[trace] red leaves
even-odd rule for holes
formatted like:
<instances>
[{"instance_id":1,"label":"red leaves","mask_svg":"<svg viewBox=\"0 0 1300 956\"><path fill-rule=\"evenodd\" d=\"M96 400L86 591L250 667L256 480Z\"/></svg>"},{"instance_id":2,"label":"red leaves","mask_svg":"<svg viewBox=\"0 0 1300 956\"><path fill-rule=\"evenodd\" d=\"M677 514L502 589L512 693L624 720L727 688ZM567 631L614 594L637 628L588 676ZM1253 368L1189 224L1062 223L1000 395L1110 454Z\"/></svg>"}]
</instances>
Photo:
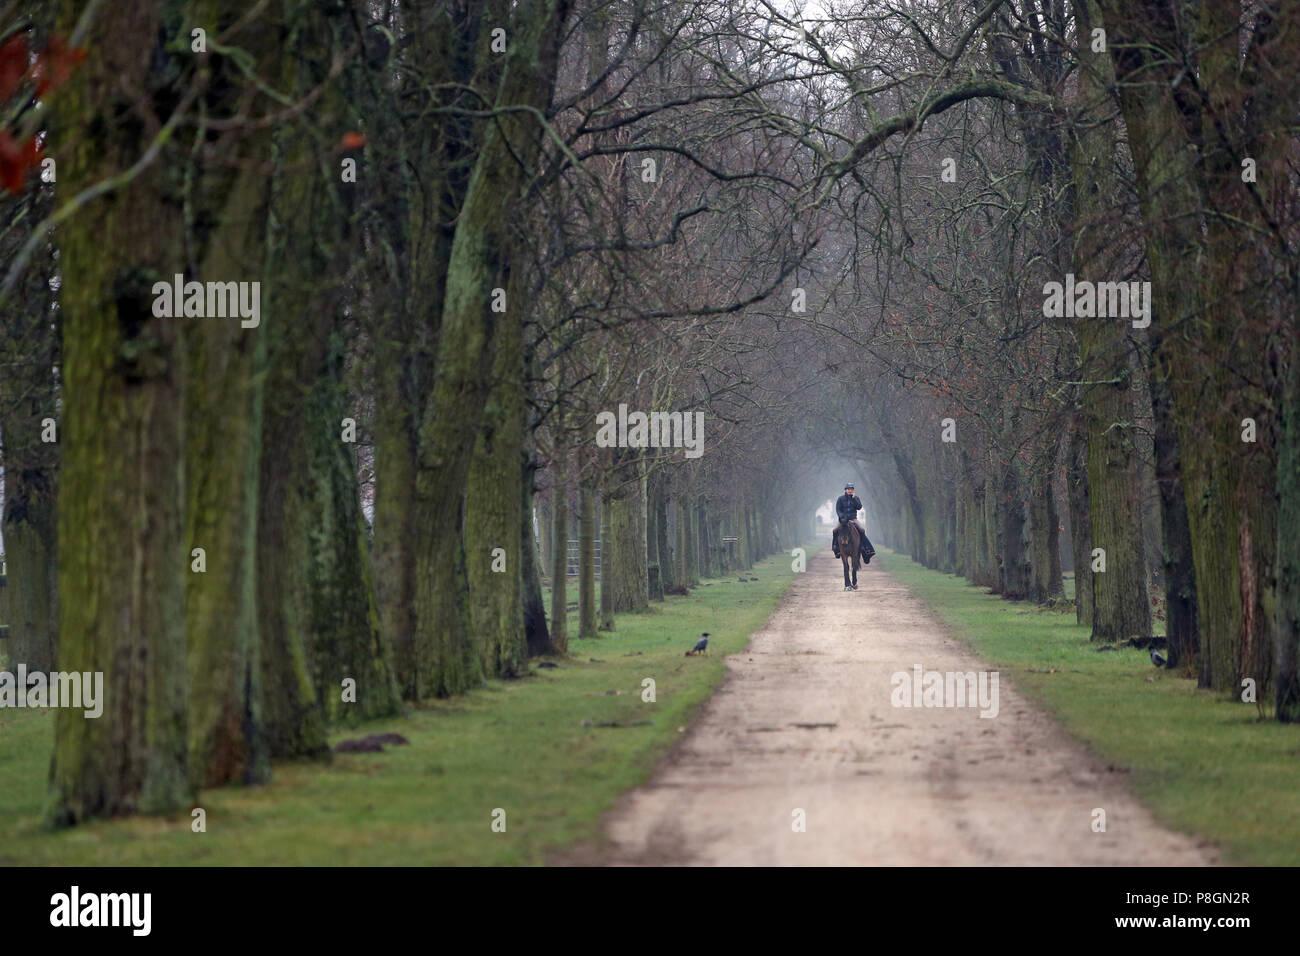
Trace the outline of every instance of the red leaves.
<instances>
[{"instance_id":1,"label":"red leaves","mask_svg":"<svg viewBox=\"0 0 1300 956\"><path fill-rule=\"evenodd\" d=\"M69 47L57 36L51 38L46 47L30 65L26 38L21 35L14 35L0 45L0 102L7 100L15 93L24 78L31 78L38 98L66 82L73 70L86 59L85 49Z\"/></svg>"},{"instance_id":2,"label":"red leaves","mask_svg":"<svg viewBox=\"0 0 1300 956\"><path fill-rule=\"evenodd\" d=\"M66 82L72 72L86 57L86 50L67 46L60 37L52 37L43 51L31 63L26 36L15 34L0 44L0 106L15 95L25 80L31 81L37 99ZM34 134L19 140L11 130L0 129L0 192L18 193L23 187L28 171L39 164L41 151Z\"/></svg>"},{"instance_id":3,"label":"red leaves","mask_svg":"<svg viewBox=\"0 0 1300 956\"><path fill-rule=\"evenodd\" d=\"M28 53L25 37L16 34L7 40L0 47L0 103L4 102L15 92L27 70Z\"/></svg>"},{"instance_id":4,"label":"red leaves","mask_svg":"<svg viewBox=\"0 0 1300 956\"><path fill-rule=\"evenodd\" d=\"M16 193L21 190L25 181L27 171L40 163L40 149L34 136L21 143L17 142L8 131L0 130L0 190Z\"/></svg>"},{"instance_id":5,"label":"red leaves","mask_svg":"<svg viewBox=\"0 0 1300 956\"><path fill-rule=\"evenodd\" d=\"M51 38L44 53L38 58L32 69L32 77L36 87L36 95L40 97L50 90L66 82L74 68L86 59L85 49L67 47L58 36Z\"/></svg>"}]
</instances>

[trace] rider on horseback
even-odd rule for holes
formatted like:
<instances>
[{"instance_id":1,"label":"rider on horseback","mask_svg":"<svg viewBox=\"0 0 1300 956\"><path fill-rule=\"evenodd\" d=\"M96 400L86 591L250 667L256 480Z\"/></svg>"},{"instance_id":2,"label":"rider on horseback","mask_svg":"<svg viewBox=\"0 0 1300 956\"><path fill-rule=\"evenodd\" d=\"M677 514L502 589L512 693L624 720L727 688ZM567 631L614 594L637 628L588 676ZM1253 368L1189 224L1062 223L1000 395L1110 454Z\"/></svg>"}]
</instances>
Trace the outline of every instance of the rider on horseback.
<instances>
[{"instance_id":1,"label":"rider on horseback","mask_svg":"<svg viewBox=\"0 0 1300 956\"><path fill-rule=\"evenodd\" d=\"M864 564L868 563L875 552L861 524L856 521L857 512L863 508L862 502L855 494L854 485L851 481L845 485L844 494L836 500L836 514L841 522L852 522L857 526L860 533L862 558ZM833 531L832 540L833 551L836 557L840 557L837 535Z\"/></svg>"}]
</instances>

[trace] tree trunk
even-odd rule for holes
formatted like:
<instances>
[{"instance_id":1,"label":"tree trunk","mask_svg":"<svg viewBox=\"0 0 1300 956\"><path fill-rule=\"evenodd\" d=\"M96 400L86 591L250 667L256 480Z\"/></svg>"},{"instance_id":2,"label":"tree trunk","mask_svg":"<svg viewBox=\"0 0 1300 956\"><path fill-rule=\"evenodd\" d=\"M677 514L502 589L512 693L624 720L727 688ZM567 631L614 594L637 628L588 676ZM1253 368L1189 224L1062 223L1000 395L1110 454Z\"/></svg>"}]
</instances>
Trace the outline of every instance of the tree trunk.
<instances>
[{"instance_id":1,"label":"tree trunk","mask_svg":"<svg viewBox=\"0 0 1300 956\"><path fill-rule=\"evenodd\" d=\"M693 494L679 498L679 506L683 515L685 540L684 548L687 565L687 579L690 587L698 587L701 581L700 558L700 543L698 511Z\"/></svg>"},{"instance_id":2,"label":"tree trunk","mask_svg":"<svg viewBox=\"0 0 1300 956\"><path fill-rule=\"evenodd\" d=\"M1300 356L1293 351L1282 400L1281 435L1278 456L1279 515L1276 538L1278 579L1275 646L1276 720L1287 723L1300 723L1300 534L1296 534L1300 526ZM1300 314L1295 311L1288 317L1292 343L1300 342ZM1293 279L1295 302L1300 303L1300 272Z\"/></svg>"},{"instance_id":3,"label":"tree trunk","mask_svg":"<svg viewBox=\"0 0 1300 956\"><path fill-rule=\"evenodd\" d=\"M400 355L406 351L404 344L391 340L389 347L377 344L377 363L375 414L374 560L381 625L394 656L394 666L402 696L409 701L417 696L417 667L415 653L414 577L415 559L410 516L414 510L418 399L408 393L412 383L399 373L403 363L412 363L414 359ZM390 309L402 309L401 303L392 303ZM395 324L399 324L391 311L388 318Z\"/></svg>"},{"instance_id":4,"label":"tree trunk","mask_svg":"<svg viewBox=\"0 0 1300 956\"><path fill-rule=\"evenodd\" d=\"M534 465L529 451L525 450L521 458L522 470L522 522L521 537L522 541L521 566L523 581L523 615L527 652L530 658L554 652L548 630L540 574L541 554L537 537L534 528L533 499Z\"/></svg>"},{"instance_id":5,"label":"tree trunk","mask_svg":"<svg viewBox=\"0 0 1300 956\"><path fill-rule=\"evenodd\" d=\"M719 576L710 533L711 529L711 521L708 514L706 499L702 494L697 503L697 516L699 571L701 578L715 577Z\"/></svg>"},{"instance_id":6,"label":"tree trunk","mask_svg":"<svg viewBox=\"0 0 1300 956\"><path fill-rule=\"evenodd\" d=\"M1162 560L1166 606L1167 667L1194 665L1199 646L1195 575L1184 491L1182 483L1176 427L1172 413L1170 388L1161 371L1153 367L1150 378L1153 404L1155 474L1160 497L1162 524ZM1153 341L1153 366L1159 361L1160 345Z\"/></svg>"},{"instance_id":7,"label":"tree trunk","mask_svg":"<svg viewBox=\"0 0 1300 956\"><path fill-rule=\"evenodd\" d=\"M673 536L669 528L669 498L666 479L661 478L655 501L656 514L655 519L661 588L664 594L680 593L678 578L676 571L676 559L672 545Z\"/></svg>"},{"instance_id":8,"label":"tree trunk","mask_svg":"<svg viewBox=\"0 0 1300 956\"><path fill-rule=\"evenodd\" d=\"M606 498L609 514L607 534L602 543L602 592L609 590L611 613L640 612L648 609L649 601L645 515L645 491L641 460L632 452L611 477L611 490Z\"/></svg>"},{"instance_id":9,"label":"tree trunk","mask_svg":"<svg viewBox=\"0 0 1300 956\"><path fill-rule=\"evenodd\" d=\"M551 563L554 550L553 539L553 489L548 489L545 496L537 506L537 515L539 552L543 559L540 563L540 573L543 581L549 581L551 574Z\"/></svg>"},{"instance_id":10,"label":"tree trunk","mask_svg":"<svg viewBox=\"0 0 1300 956\"><path fill-rule=\"evenodd\" d=\"M54 374L58 348L57 332L52 329L48 294L33 288L22 299L33 303L32 311L13 309L0 326L5 330L7 347L16 342L27 348L0 356L0 363L12 369L0 376L0 438L3 442L4 499L3 540L7 579L0 587L0 622L11 626L6 653L9 670L24 662L30 672L49 672L55 668L57 637L57 485L59 442L42 440L43 420L58 417ZM48 281L51 269L36 269L39 279Z\"/></svg>"},{"instance_id":11,"label":"tree trunk","mask_svg":"<svg viewBox=\"0 0 1300 956\"><path fill-rule=\"evenodd\" d=\"M189 771L196 789L236 782L250 784L270 779L270 763L263 732L257 599L256 537L263 401L260 368L265 359L264 328L244 328L235 320L209 317L187 328L185 407L186 552L202 549L207 570L188 576L185 600L189 677ZM234 182L220 178L211 185L219 190L216 197L201 196L200 203L218 224L211 250L195 279L221 282L244 281L248 261L260 261L266 237L265 173L250 164ZM252 156L269 146L270 131L252 138Z\"/></svg>"},{"instance_id":12,"label":"tree trunk","mask_svg":"<svg viewBox=\"0 0 1300 956\"><path fill-rule=\"evenodd\" d=\"M1256 385L1268 379L1260 335L1266 324L1252 320L1273 272L1260 257L1270 231L1261 216L1273 203L1272 190L1288 190L1282 113L1293 108L1300 76L1294 46L1266 38L1297 12L1287 5L1264 13L1241 61L1239 5L1206 2L1195 9L1201 21L1190 23L1164 2L1102 0L1132 155L1152 277L1153 321L1166 323L1171 386L1195 576L1200 644L1200 685L1237 692L1241 674L1266 678L1270 586L1267 572L1274 517L1273 475L1259 450L1273 433L1268 397ZM1194 89L1180 83L1185 65L1162 52L1186 48L1197 30L1198 80ZM1243 448L1239 432L1243 408L1247 418L1258 416L1259 443ZM1259 183L1244 189L1239 161L1247 154L1259 164ZM1186 262L1198 262L1197 281L1188 281ZM1262 65L1257 59L1280 56L1278 62Z\"/></svg>"},{"instance_id":13,"label":"tree trunk","mask_svg":"<svg viewBox=\"0 0 1300 956\"><path fill-rule=\"evenodd\" d=\"M1041 604L1062 594L1059 557L1059 535L1051 484L1051 469L1039 467L1036 471L1031 487L1030 510L1031 542L1030 567L1030 599Z\"/></svg>"},{"instance_id":14,"label":"tree trunk","mask_svg":"<svg viewBox=\"0 0 1300 956\"><path fill-rule=\"evenodd\" d=\"M597 627L595 595L595 546L597 531L595 521L595 490L589 481L582 481L580 489L579 538L579 638L593 638L598 636Z\"/></svg>"},{"instance_id":15,"label":"tree trunk","mask_svg":"<svg viewBox=\"0 0 1300 956\"><path fill-rule=\"evenodd\" d=\"M664 601L663 570L661 564L661 537L659 504L660 494L659 475L655 473L647 476L646 487L647 506L646 511L647 584L649 599L657 601Z\"/></svg>"},{"instance_id":16,"label":"tree trunk","mask_svg":"<svg viewBox=\"0 0 1300 956\"><path fill-rule=\"evenodd\" d=\"M552 482L553 524L551 567L551 599L550 630L552 643L557 654L568 654L567 609L568 521L568 489L565 458L566 450L557 446L551 470Z\"/></svg>"},{"instance_id":17,"label":"tree trunk","mask_svg":"<svg viewBox=\"0 0 1300 956\"><path fill-rule=\"evenodd\" d=\"M188 807L184 591L190 564L184 549L182 462L182 322L153 314L152 282L184 268L179 258L180 204L170 197L175 166L161 159L107 198L94 199L60 227L61 310L63 318L63 430L58 519L59 671L103 672L102 716L87 719L82 709L62 708L56 712L49 817L56 825L134 812L174 813ZM59 145L60 189L72 196L122 171L146 151L153 134L141 123L95 124L93 118L114 115L124 86L144 98L163 95L164 76L150 72L150 58L139 53L142 38L158 38L162 26L152 3L102 7L83 45L91 54L56 99L62 123L50 136ZM60 33L71 32L83 4L66 0L60 6Z\"/></svg>"},{"instance_id":18,"label":"tree trunk","mask_svg":"<svg viewBox=\"0 0 1300 956\"><path fill-rule=\"evenodd\" d=\"M1095 602L1093 589L1091 513L1088 488L1086 430L1082 413L1071 415L1066 476L1070 512L1075 588L1076 623L1090 627L1093 623Z\"/></svg>"},{"instance_id":19,"label":"tree trunk","mask_svg":"<svg viewBox=\"0 0 1300 956\"><path fill-rule=\"evenodd\" d=\"M613 601L613 589L610 583L609 563L611 558L612 542L610 530L611 500L608 492L603 492L601 496L599 512L601 547L601 564L599 606L600 612L599 631L613 631L615 624Z\"/></svg>"},{"instance_id":20,"label":"tree trunk","mask_svg":"<svg viewBox=\"0 0 1300 956\"><path fill-rule=\"evenodd\" d=\"M997 502L1000 579L1000 592L1003 597L1012 600L1024 600L1028 593L1028 557L1025 550L1024 530L1026 521L1021 481L1017 464L1013 461L1008 464L1002 478L1002 500Z\"/></svg>"},{"instance_id":21,"label":"tree trunk","mask_svg":"<svg viewBox=\"0 0 1300 956\"><path fill-rule=\"evenodd\" d=\"M507 250L521 188L520 170L529 168L544 136L528 109L501 111L486 128L457 222L450 252L430 399L423 410L416 478L416 503L410 518L417 535L415 587L417 694L456 695L479 681L481 669L470 638L463 535L463 502L470 460L490 388L492 366L501 324L523 322L525 303L505 301L503 313L492 311L500 300L493 290L510 288ZM515 8L495 103L499 106L546 110L554 82L559 43L567 12L567 0L547 0Z\"/></svg>"},{"instance_id":22,"label":"tree trunk","mask_svg":"<svg viewBox=\"0 0 1300 956\"><path fill-rule=\"evenodd\" d=\"M1129 320L1118 316L1082 317L1077 320L1083 411L1087 436L1087 465L1092 543L1105 552L1105 571L1094 578L1094 613L1092 641L1115 643L1151 635L1151 617L1137 498L1133 493L1137 470L1130 368L1125 335ZM1070 146L1076 219L1074 269L1080 281L1120 281L1126 265L1116 254L1123 248L1114 242L1118 177L1115 162L1115 127L1106 119L1111 109L1108 91L1115 82L1109 55L1081 47L1077 97L1089 120L1074 130ZM1080 36L1089 35L1097 8L1087 0L1074 0Z\"/></svg>"},{"instance_id":23,"label":"tree trunk","mask_svg":"<svg viewBox=\"0 0 1300 956\"><path fill-rule=\"evenodd\" d=\"M374 573L360 502L353 444L340 441L339 426L348 409L342 381L344 353L336 330L323 365L309 380L314 383L304 419L314 425L308 429L310 497L306 504L311 530L309 661L317 699L327 719L359 721L399 714L402 708L391 655L380 624L374 586ZM342 693L348 680L354 681L355 697Z\"/></svg>"},{"instance_id":24,"label":"tree trunk","mask_svg":"<svg viewBox=\"0 0 1300 956\"><path fill-rule=\"evenodd\" d=\"M686 497L679 493L673 498L675 574L680 586L680 593L686 594L691 586L690 551L690 510L686 502Z\"/></svg>"},{"instance_id":25,"label":"tree trunk","mask_svg":"<svg viewBox=\"0 0 1300 956\"><path fill-rule=\"evenodd\" d=\"M510 322L502 324L493 375L493 384L470 469L466 501L468 582L475 599L471 604L471 619L482 672L489 677L520 676L528 668L523 608L523 550L533 536L523 537L522 497L514 489L520 478L520 450L523 446L527 412L524 385L523 324ZM523 295L523 283L515 280L509 294Z\"/></svg>"}]
</instances>

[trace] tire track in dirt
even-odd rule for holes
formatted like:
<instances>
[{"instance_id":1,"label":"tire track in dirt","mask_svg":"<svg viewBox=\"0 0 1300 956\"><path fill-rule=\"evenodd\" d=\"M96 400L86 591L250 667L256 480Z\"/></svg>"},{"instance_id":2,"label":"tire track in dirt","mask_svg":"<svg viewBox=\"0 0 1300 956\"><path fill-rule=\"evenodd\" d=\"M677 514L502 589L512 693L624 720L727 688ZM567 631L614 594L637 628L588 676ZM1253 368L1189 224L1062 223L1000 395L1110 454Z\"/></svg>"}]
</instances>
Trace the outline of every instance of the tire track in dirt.
<instances>
[{"instance_id":1,"label":"tire track in dirt","mask_svg":"<svg viewBox=\"0 0 1300 956\"><path fill-rule=\"evenodd\" d=\"M1004 680L999 681L999 716L981 719L978 708L896 708L891 705L891 676L919 664L927 671L977 671L988 669L877 561L860 572L858 592L843 592L839 564L827 550L817 555L746 651L728 657L726 680L648 783L624 796L604 824L610 845L591 862L613 864L792 865L1194 865L1216 863L1214 848L1158 825L1129 791L1123 772L1112 772ZM1092 832L1092 810L1106 810L1106 833ZM796 807L806 813L806 832L791 829Z\"/></svg>"}]
</instances>

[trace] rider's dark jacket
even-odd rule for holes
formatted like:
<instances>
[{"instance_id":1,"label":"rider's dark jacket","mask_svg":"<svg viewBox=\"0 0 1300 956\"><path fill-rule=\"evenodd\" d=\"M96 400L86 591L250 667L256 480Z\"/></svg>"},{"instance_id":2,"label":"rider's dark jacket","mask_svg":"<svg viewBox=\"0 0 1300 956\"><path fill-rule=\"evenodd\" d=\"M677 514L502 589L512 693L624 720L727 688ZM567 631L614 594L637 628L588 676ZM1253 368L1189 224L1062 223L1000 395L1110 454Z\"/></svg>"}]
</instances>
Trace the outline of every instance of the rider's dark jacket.
<instances>
[{"instance_id":1,"label":"rider's dark jacket","mask_svg":"<svg viewBox=\"0 0 1300 956\"><path fill-rule=\"evenodd\" d=\"M836 510L837 516L841 519L856 520L857 512L863 508L861 500L855 495L842 494L836 501Z\"/></svg>"}]
</instances>

